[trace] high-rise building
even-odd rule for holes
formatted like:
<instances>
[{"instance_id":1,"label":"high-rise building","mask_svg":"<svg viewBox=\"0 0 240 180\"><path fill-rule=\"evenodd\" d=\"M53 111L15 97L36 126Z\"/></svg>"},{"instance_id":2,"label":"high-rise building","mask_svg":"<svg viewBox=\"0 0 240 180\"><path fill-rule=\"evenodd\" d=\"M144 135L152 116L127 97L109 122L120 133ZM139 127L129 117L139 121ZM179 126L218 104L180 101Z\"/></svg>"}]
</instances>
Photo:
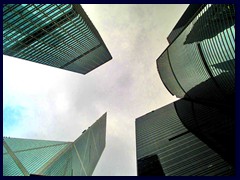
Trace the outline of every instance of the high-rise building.
<instances>
[{"instance_id":1,"label":"high-rise building","mask_svg":"<svg viewBox=\"0 0 240 180\"><path fill-rule=\"evenodd\" d=\"M149 175L172 176L207 176L234 175L235 169L234 165L235 159L235 146L234 120L231 113L219 107L205 105L182 99L149 113L136 119L136 133L137 155L137 168L139 176Z\"/></svg>"},{"instance_id":2,"label":"high-rise building","mask_svg":"<svg viewBox=\"0 0 240 180\"><path fill-rule=\"evenodd\" d=\"M160 56L157 60L158 71L162 81L171 94L181 98L185 98L197 101L205 102L224 103L227 101L234 101L235 89L235 6L231 4L214 4L212 5L190 5L171 33L168 38L171 43L167 48Z\"/></svg>"},{"instance_id":3,"label":"high-rise building","mask_svg":"<svg viewBox=\"0 0 240 180\"><path fill-rule=\"evenodd\" d=\"M188 24L194 17L196 12L200 10L203 6L203 4L191 4L185 11L184 13L179 20L167 38L168 42L171 44L178 36Z\"/></svg>"},{"instance_id":4,"label":"high-rise building","mask_svg":"<svg viewBox=\"0 0 240 180\"><path fill-rule=\"evenodd\" d=\"M3 137L3 176L27 176L31 175L50 176L88 176L92 174L99 159L105 147L106 131L106 113L98 119L95 123L86 130L83 131L80 137L79 137L73 142L50 141L44 140L23 139L19 138L11 138Z\"/></svg>"},{"instance_id":5,"label":"high-rise building","mask_svg":"<svg viewBox=\"0 0 240 180\"><path fill-rule=\"evenodd\" d=\"M3 7L3 54L55 67L83 74L85 74L89 72L112 59L111 55L101 37L96 29L81 6L77 4L5 4Z\"/></svg>"},{"instance_id":6,"label":"high-rise building","mask_svg":"<svg viewBox=\"0 0 240 180\"><path fill-rule=\"evenodd\" d=\"M220 175L234 175L235 171L235 6L232 4L194 4L189 6L167 38L170 44L157 60L157 66L160 77L163 83L170 93L181 99L177 101L136 119L137 166L138 170L138 175L159 175L174 176L179 175L186 176L207 175L205 176Z\"/></svg>"},{"instance_id":7,"label":"high-rise building","mask_svg":"<svg viewBox=\"0 0 240 180\"><path fill-rule=\"evenodd\" d=\"M136 119L136 138L137 160L137 171L139 176L149 175L170 176L207 176L234 175L235 169L234 165L235 155L234 121L232 121L232 114L226 110L219 107L205 105L182 99L149 113Z\"/></svg>"}]
</instances>

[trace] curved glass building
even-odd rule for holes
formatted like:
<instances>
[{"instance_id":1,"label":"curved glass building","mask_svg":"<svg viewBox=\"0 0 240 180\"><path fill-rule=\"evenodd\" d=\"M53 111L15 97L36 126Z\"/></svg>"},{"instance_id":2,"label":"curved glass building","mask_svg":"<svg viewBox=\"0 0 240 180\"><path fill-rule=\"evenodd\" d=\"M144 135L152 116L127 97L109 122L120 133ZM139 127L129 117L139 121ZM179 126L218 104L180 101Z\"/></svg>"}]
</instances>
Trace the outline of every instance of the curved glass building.
<instances>
[{"instance_id":1,"label":"curved glass building","mask_svg":"<svg viewBox=\"0 0 240 180\"><path fill-rule=\"evenodd\" d=\"M158 109L136 119L136 137L137 163L138 175L182 176L227 176L235 174L235 63L235 6L232 4L194 4L189 6L167 38L170 44L157 60L157 66L160 77L163 83L170 93L181 99Z\"/></svg>"},{"instance_id":2,"label":"curved glass building","mask_svg":"<svg viewBox=\"0 0 240 180\"><path fill-rule=\"evenodd\" d=\"M231 4L213 4L211 5L190 5L186 12L192 16L188 17L183 15L179 22L185 22L180 25L175 27L173 31L169 35L168 39L171 43L168 47L157 60L157 65L160 76L163 82L170 93L180 98L184 98L206 102L223 102L227 101L234 96L235 92L235 6ZM193 8L195 12L189 13Z\"/></svg>"}]
</instances>

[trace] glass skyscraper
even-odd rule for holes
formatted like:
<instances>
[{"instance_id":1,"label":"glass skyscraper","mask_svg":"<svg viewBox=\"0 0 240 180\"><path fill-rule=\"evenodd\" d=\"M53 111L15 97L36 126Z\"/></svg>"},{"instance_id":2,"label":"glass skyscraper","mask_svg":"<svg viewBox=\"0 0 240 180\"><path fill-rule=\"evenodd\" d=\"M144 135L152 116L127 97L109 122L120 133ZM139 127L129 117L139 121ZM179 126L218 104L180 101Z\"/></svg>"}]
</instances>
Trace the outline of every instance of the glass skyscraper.
<instances>
[{"instance_id":1,"label":"glass skyscraper","mask_svg":"<svg viewBox=\"0 0 240 180\"><path fill-rule=\"evenodd\" d=\"M181 99L149 113L136 119L136 136L137 158L137 168L139 176L149 175L170 176L221 176L234 175L235 169L234 165L235 155L234 123L231 120L231 115L224 109L192 102L187 100Z\"/></svg>"},{"instance_id":2,"label":"glass skyscraper","mask_svg":"<svg viewBox=\"0 0 240 180\"><path fill-rule=\"evenodd\" d=\"M169 36L169 40L171 43L168 47L157 60L157 66L162 81L171 94L175 95L180 98L185 98L198 101L207 102L219 102L217 103L233 100L235 92L235 6L228 4L215 4L211 5L198 5L196 9L196 5L190 5L186 12L190 12L191 8L195 9L194 16L189 17L183 16L180 20L181 23L184 17L188 19L184 21L189 23L187 24L183 24L184 28L182 27L175 28ZM180 33L177 29L181 29Z\"/></svg>"},{"instance_id":3,"label":"glass skyscraper","mask_svg":"<svg viewBox=\"0 0 240 180\"><path fill-rule=\"evenodd\" d=\"M74 142L67 142L55 141L39 140L27 139L15 138L11 138L3 137L3 176L27 176L31 175L50 176L88 176L92 174L99 159L105 147L106 131L106 113L98 119L95 123L86 130L82 132L81 136L77 138Z\"/></svg>"},{"instance_id":4,"label":"glass skyscraper","mask_svg":"<svg viewBox=\"0 0 240 180\"><path fill-rule=\"evenodd\" d=\"M157 60L157 68L163 83L170 93L181 99L175 102L156 110L136 119L136 127L137 161L138 175L187 176L193 176L234 175L235 171L235 6L232 4L194 4L189 6L167 38L170 44Z\"/></svg>"},{"instance_id":5,"label":"glass skyscraper","mask_svg":"<svg viewBox=\"0 0 240 180\"><path fill-rule=\"evenodd\" d=\"M111 55L102 39L94 26L81 6L77 4L5 4L3 7L3 54L55 67L83 74L85 74L89 72L112 59Z\"/></svg>"}]
</instances>

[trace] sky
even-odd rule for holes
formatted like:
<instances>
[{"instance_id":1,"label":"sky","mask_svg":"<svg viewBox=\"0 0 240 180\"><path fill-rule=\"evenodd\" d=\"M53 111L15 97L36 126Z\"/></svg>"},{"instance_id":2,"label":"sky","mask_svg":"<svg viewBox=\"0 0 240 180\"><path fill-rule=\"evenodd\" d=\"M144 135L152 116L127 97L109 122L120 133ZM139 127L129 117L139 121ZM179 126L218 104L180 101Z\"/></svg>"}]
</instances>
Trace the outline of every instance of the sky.
<instances>
[{"instance_id":1,"label":"sky","mask_svg":"<svg viewBox=\"0 0 240 180\"><path fill-rule=\"evenodd\" d=\"M152 4L138 5L134 4L120 5L113 4L109 5L105 4L91 5L84 4L82 6L89 17L100 34L111 54L113 59L85 75L80 74L3 55L3 135L11 137L52 140L65 141L73 141L86 129L90 126L102 115L107 111L107 121L106 146L93 174L95 176L137 176L136 153L135 126L135 119L172 102L178 99L169 93L163 84L157 71L156 60L168 45L167 37L183 13L186 9L188 5L182 4Z\"/></svg>"}]
</instances>

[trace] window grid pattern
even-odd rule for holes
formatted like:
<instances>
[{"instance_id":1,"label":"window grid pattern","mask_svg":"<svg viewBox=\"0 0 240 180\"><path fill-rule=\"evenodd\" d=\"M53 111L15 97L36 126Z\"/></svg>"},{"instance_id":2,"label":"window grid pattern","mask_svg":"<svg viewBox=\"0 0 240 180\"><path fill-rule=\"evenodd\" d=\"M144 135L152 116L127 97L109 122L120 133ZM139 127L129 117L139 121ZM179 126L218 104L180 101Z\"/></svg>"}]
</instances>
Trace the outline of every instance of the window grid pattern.
<instances>
[{"instance_id":1,"label":"window grid pattern","mask_svg":"<svg viewBox=\"0 0 240 180\"><path fill-rule=\"evenodd\" d=\"M77 14L72 5L61 5L63 4L49 5L36 4L28 5L24 4L18 5L9 4L4 6L4 27L3 40L4 46L3 50L5 55L17 57L39 63L64 69L65 66L77 60L80 61L87 54L88 58L84 60L86 65L82 67L68 68L68 70L73 69L72 71L85 74L111 59L111 55L106 48L100 41L92 31L81 16ZM99 51L96 51L100 46L102 49L98 55Z\"/></svg>"},{"instance_id":2,"label":"window grid pattern","mask_svg":"<svg viewBox=\"0 0 240 180\"><path fill-rule=\"evenodd\" d=\"M66 144L62 144L62 145L53 146L44 148L37 149L25 151L15 153L15 154L23 165L27 170L29 173L30 174L35 174L38 169L40 168L47 162L52 158L59 152L64 148L66 147Z\"/></svg>"},{"instance_id":3,"label":"window grid pattern","mask_svg":"<svg viewBox=\"0 0 240 180\"><path fill-rule=\"evenodd\" d=\"M162 109L155 110L155 111L137 119L136 122L136 129L137 147L140 149L145 147L151 144L151 143L161 141L169 137L172 137L176 135L186 131L187 129L183 126L181 122L177 120L177 114L173 110L174 107L173 104L169 104L164 110L164 115L167 115L169 121L160 121L159 118L165 118L160 114L162 111ZM165 127L160 130L159 127ZM151 123L148 123L150 119ZM138 142L138 139L142 139L140 140Z\"/></svg>"},{"instance_id":4,"label":"window grid pattern","mask_svg":"<svg viewBox=\"0 0 240 180\"><path fill-rule=\"evenodd\" d=\"M235 9L234 5L224 4L216 4L212 5L206 5L197 15L193 20L167 49L157 60L158 70L163 82L171 93L180 98L186 97L191 99L218 102L223 101L226 95L232 95L235 91ZM169 78L171 74L175 75L176 82ZM168 60L170 62L171 68L168 67ZM169 57L165 56L168 52ZM182 93L186 91L186 95ZM168 71L172 71L172 73L168 72Z\"/></svg>"},{"instance_id":5,"label":"window grid pattern","mask_svg":"<svg viewBox=\"0 0 240 180\"><path fill-rule=\"evenodd\" d=\"M210 76L205 68L204 64L198 50L196 43L187 44L183 45L186 39L187 35L191 32L192 28L192 24L190 24L180 35L175 41L168 49L169 55L169 60L172 66L173 73L174 73L177 80L186 93L184 96L180 96L180 94L175 94L181 98L187 95L189 97L193 99L199 98L206 99L217 100L221 99L221 95L219 91L215 85L212 81ZM202 97L202 90L203 88L206 95ZM202 89L200 91L195 89Z\"/></svg>"},{"instance_id":6,"label":"window grid pattern","mask_svg":"<svg viewBox=\"0 0 240 180\"><path fill-rule=\"evenodd\" d=\"M172 137L182 133L186 131L186 129L183 125L177 114L176 110L173 103L170 104L145 115L137 119L136 120L136 142L138 166L143 166L144 165L139 162L146 157L157 155L160 162L165 175L168 176L207 176L230 175L234 175L234 171L230 165L225 161L215 152L191 132L187 133L184 133L180 136L171 140ZM164 131L169 131L170 128L171 133L164 135ZM172 124L176 124L175 128L172 127ZM180 133L179 129L183 129ZM141 167L137 168L141 170ZM188 116L187 111L186 114Z\"/></svg>"},{"instance_id":7,"label":"window grid pattern","mask_svg":"<svg viewBox=\"0 0 240 180\"><path fill-rule=\"evenodd\" d=\"M166 86L167 88L171 88L169 90L172 95L177 95L181 97L182 97L186 94L185 93L180 86L175 77L171 68L168 56L168 51L166 50L157 60L157 65L158 69L161 79Z\"/></svg>"},{"instance_id":8,"label":"window grid pattern","mask_svg":"<svg viewBox=\"0 0 240 180\"><path fill-rule=\"evenodd\" d=\"M92 175L92 174L99 159L105 147L105 139L106 133L105 135L106 129L106 114L105 114L87 130L80 136L82 137L78 139L74 142L77 152L73 152L76 159L73 160L74 165L73 166L73 173L76 175ZM79 166L81 167L79 170ZM78 153L79 157L77 155Z\"/></svg>"},{"instance_id":9,"label":"window grid pattern","mask_svg":"<svg viewBox=\"0 0 240 180\"><path fill-rule=\"evenodd\" d=\"M186 128L204 142L217 153L226 161L230 164L234 166L235 157L234 128L234 119L231 111L224 106L223 107L209 106L181 99L175 102L174 103L175 108L179 118Z\"/></svg>"},{"instance_id":10,"label":"window grid pattern","mask_svg":"<svg viewBox=\"0 0 240 180\"><path fill-rule=\"evenodd\" d=\"M87 175L86 173L86 169L85 171L84 166L80 160L78 154L77 156L77 152L74 147L72 150L72 164L73 172L73 176L85 176Z\"/></svg>"},{"instance_id":11,"label":"window grid pattern","mask_svg":"<svg viewBox=\"0 0 240 180\"><path fill-rule=\"evenodd\" d=\"M7 153L7 151L3 145L3 154L6 153Z\"/></svg>"},{"instance_id":12,"label":"window grid pattern","mask_svg":"<svg viewBox=\"0 0 240 180\"><path fill-rule=\"evenodd\" d=\"M65 67L64 68L64 69L85 74L90 70L92 70L98 65L104 64L105 63L104 59L109 59L111 58L110 54L106 54L105 52L106 52L105 48L102 46L101 46L89 54L88 54L83 57L78 59L72 63L71 63ZM99 60L100 59L102 60ZM92 63L89 63L90 62Z\"/></svg>"},{"instance_id":13,"label":"window grid pattern","mask_svg":"<svg viewBox=\"0 0 240 180\"><path fill-rule=\"evenodd\" d=\"M46 176L70 176L71 174L72 168L71 164L72 160L72 148L68 148L70 149L68 150L57 160L44 172L42 174Z\"/></svg>"},{"instance_id":14,"label":"window grid pattern","mask_svg":"<svg viewBox=\"0 0 240 180\"><path fill-rule=\"evenodd\" d=\"M91 176L98 162L105 147L106 141L106 112L90 127L77 138L76 141L72 142L49 141L43 140L23 139L17 138L3 138L4 141L4 145L8 145L9 148L13 154L8 154L4 146L3 149L3 172L4 176L24 175L15 162L19 163L21 165L25 168L27 172L25 175L31 174L47 176L80 176L84 175ZM16 157L15 161L12 158L12 157Z\"/></svg>"},{"instance_id":15,"label":"window grid pattern","mask_svg":"<svg viewBox=\"0 0 240 180\"><path fill-rule=\"evenodd\" d=\"M56 141L37 140L30 139L12 138L4 138L5 143L6 142L13 152L22 151L32 149L40 148L50 146L58 145L62 144L66 144L66 142Z\"/></svg>"},{"instance_id":16,"label":"window grid pattern","mask_svg":"<svg viewBox=\"0 0 240 180\"><path fill-rule=\"evenodd\" d=\"M220 86L225 92L226 94L230 94L234 92L235 86L235 9L234 5L224 4L226 5L207 5L199 14L196 18L199 18L211 8L212 9L209 14L210 17L213 17L218 20L211 21L212 24L208 31L201 33L201 36L210 36L210 34L214 34L214 32L218 32L215 36L211 38L201 41L200 44L203 50L204 56L212 74L215 78ZM218 29L222 29L224 31L219 32ZM202 24L205 22L201 22Z\"/></svg>"},{"instance_id":17,"label":"window grid pattern","mask_svg":"<svg viewBox=\"0 0 240 180\"><path fill-rule=\"evenodd\" d=\"M8 164L8 166L3 166L3 176L23 176L24 174L22 172L16 164L10 155L7 153L8 154L4 154L3 157L3 164Z\"/></svg>"}]
</instances>

